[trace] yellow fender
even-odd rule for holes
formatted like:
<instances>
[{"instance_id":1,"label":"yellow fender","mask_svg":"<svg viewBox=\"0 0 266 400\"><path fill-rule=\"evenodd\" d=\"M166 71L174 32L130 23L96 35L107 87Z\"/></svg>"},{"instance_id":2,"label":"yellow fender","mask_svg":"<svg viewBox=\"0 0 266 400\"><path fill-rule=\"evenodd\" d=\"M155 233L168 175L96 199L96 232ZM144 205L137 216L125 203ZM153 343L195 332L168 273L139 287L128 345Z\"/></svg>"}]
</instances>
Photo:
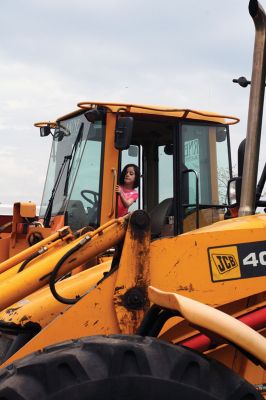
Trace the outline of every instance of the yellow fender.
<instances>
[{"instance_id":1,"label":"yellow fender","mask_svg":"<svg viewBox=\"0 0 266 400\"><path fill-rule=\"evenodd\" d=\"M265 338L257 332L240 321L221 311L192 299L170 292L164 292L149 285L148 292L150 301L160 306L165 308L179 311L182 316L190 323L197 326L212 332L217 335L221 336L228 341L233 343L246 351L262 362L265 367L266 363L266 338Z\"/></svg>"}]
</instances>

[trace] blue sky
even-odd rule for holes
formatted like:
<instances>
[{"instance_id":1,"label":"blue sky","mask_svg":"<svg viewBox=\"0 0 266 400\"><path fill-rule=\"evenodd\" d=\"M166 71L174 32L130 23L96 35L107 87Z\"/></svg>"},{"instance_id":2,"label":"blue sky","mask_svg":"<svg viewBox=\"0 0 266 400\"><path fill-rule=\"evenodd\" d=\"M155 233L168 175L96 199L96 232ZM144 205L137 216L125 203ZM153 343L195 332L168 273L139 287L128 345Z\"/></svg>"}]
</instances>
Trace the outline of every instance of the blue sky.
<instances>
[{"instance_id":1,"label":"blue sky","mask_svg":"<svg viewBox=\"0 0 266 400\"><path fill-rule=\"evenodd\" d=\"M245 136L248 106L249 89L244 89L232 83L232 79L243 75L250 79L251 72L254 32L253 22L248 13L248 0L185 0L167 0L163 1L153 0L103 0L99 2L88 0L45 0L14 0L1 3L0 28L1 41L0 48L0 160L2 167L0 178L0 203L31 200L40 203L52 137L40 138L38 130L32 124L41 120L52 120L75 109L78 102L88 100L128 102L200 109L241 117L241 123L231 129L232 150L234 163L236 159L237 146ZM265 160L266 136L263 132L261 161Z\"/></svg>"}]
</instances>

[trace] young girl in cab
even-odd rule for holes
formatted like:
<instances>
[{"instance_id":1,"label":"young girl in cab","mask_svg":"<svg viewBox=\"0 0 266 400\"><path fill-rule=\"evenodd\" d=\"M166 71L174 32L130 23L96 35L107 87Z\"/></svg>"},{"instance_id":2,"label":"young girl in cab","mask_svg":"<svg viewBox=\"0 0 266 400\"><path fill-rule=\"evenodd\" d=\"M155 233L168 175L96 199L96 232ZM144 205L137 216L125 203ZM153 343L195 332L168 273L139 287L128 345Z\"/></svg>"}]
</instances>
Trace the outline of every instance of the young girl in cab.
<instances>
[{"instance_id":1,"label":"young girl in cab","mask_svg":"<svg viewBox=\"0 0 266 400\"><path fill-rule=\"evenodd\" d=\"M128 208L136 201L138 197L138 192L134 189L139 186L140 176L140 172L138 167L134 164L127 164L123 169L121 173L120 180L120 185L116 185L116 192L118 196L118 214L117 212L118 217L122 217L128 213Z\"/></svg>"}]
</instances>

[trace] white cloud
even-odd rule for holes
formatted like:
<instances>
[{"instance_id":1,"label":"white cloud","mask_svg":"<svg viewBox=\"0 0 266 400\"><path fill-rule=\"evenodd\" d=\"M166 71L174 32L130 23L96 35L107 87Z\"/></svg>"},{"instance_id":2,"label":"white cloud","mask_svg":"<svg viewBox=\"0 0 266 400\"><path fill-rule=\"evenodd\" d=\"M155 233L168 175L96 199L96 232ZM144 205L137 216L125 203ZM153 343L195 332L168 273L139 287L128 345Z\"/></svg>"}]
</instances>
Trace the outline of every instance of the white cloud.
<instances>
[{"instance_id":1,"label":"white cloud","mask_svg":"<svg viewBox=\"0 0 266 400\"><path fill-rule=\"evenodd\" d=\"M8 148L2 150L0 154L1 165L4 165L4 169L5 173L0 173L0 188L1 186L0 202L5 203L12 203L16 201L39 201L39 194L38 192L43 184L43 174L41 180L38 171L42 167L42 163L36 156L25 160L23 156L19 152L18 148Z\"/></svg>"},{"instance_id":2,"label":"white cloud","mask_svg":"<svg viewBox=\"0 0 266 400\"><path fill-rule=\"evenodd\" d=\"M242 123L232 128L232 148L235 159L237 145L245 135L249 89L242 89L231 82L233 78L244 75L250 78L254 28L247 10L248 3L241 0L226 0L222 2L207 0L200 2L196 0L179 1L139 0L105 0L98 2L87 0L47 0L43 2L16 0L2 3L0 22L1 43L0 48L0 136L1 142L0 161L7 171L0 179L0 202L12 202L14 197L27 197L29 192L39 203L49 155L50 138L39 138L39 133L32 123L42 120L52 120L75 109L78 101L93 100L144 103L201 109L240 116ZM262 149L266 148L264 138Z\"/></svg>"}]
</instances>

